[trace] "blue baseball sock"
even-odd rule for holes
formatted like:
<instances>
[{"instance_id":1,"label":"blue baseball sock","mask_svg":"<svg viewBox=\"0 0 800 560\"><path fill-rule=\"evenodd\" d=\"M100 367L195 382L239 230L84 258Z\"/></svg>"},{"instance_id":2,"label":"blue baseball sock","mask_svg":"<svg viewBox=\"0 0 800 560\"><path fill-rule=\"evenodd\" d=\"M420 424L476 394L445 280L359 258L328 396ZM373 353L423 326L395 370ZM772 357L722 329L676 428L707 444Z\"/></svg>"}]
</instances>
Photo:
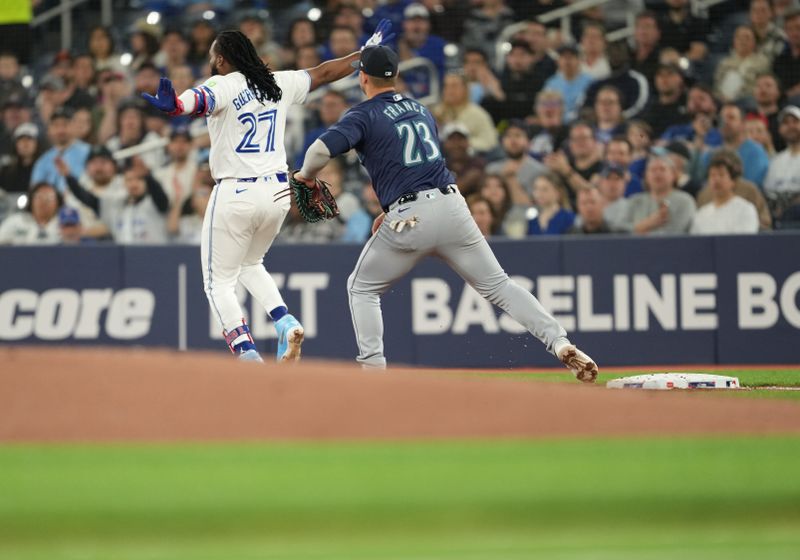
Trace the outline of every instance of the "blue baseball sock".
<instances>
[{"instance_id":1,"label":"blue baseball sock","mask_svg":"<svg viewBox=\"0 0 800 560\"><path fill-rule=\"evenodd\" d=\"M269 312L269 314L273 321L276 322L280 320L283 317L288 314L288 310L286 306L279 306Z\"/></svg>"}]
</instances>

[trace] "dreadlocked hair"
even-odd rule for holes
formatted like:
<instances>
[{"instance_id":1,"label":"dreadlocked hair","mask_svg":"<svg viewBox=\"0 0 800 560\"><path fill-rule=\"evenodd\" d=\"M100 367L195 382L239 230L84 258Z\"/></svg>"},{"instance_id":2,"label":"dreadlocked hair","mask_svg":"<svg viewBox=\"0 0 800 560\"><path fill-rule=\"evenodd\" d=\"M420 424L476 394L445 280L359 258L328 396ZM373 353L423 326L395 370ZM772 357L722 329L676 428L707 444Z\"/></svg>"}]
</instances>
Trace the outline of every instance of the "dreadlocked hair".
<instances>
[{"instance_id":1,"label":"dreadlocked hair","mask_svg":"<svg viewBox=\"0 0 800 560\"><path fill-rule=\"evenodd\" d=\"M268 67L259 57L251 41L240 31L228 30L220 33L216 38L216 45L217 53L221 55L235 68L244 75L248 87L252 90L259 102L269 101L278 102L282 96L282 91L276 82L273 74Z\"/></svg>"}]
</instances>

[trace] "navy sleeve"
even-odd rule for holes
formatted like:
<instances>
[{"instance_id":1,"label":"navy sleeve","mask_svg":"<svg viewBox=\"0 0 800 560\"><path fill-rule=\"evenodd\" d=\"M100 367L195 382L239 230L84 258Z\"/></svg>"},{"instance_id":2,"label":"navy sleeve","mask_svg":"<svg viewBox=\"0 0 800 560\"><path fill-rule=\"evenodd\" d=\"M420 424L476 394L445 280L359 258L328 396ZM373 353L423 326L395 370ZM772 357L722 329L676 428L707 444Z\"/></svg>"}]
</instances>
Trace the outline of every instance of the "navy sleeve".
<instances>
[{"instance_id":1,"label":"navy sleeve","mask_svg":"<svg viewBox=\"0 0 800 560\"><path fill-rule=\"evenodd\" d=\"M346 152L353 148L357 147L366 137L367 125L367 115L355 109L352 109L346 113L342 119L323 134L320 138L328 148L332 156L338 155Z\"/></svg>"}]
</instances>

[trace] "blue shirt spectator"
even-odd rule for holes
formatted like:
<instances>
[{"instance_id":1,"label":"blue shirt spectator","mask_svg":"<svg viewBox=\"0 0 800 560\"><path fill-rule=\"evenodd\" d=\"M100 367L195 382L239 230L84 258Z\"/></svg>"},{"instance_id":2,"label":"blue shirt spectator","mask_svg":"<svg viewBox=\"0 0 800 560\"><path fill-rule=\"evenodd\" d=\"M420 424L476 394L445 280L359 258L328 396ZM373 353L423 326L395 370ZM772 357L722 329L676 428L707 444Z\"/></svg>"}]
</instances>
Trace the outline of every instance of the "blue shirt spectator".
<instances>
[{"instance_id":1,"label":"blue shirt spectator","mask_svg":"<svg viewBox=\"0 0 800 560\"><path fill-rule=\"evenodd\" d=\"M436 69L440 83L443 78L446 58L444 52L445 40L430 33L431 26L427 9L420 3L411 3L404 10L403 32L402 36L398 41L397 50L401 61L416 57L426 58L432 62ZM430 73L426 68L403 72L401 76L409 91L416 99L430 94Z\"/></svg>"},{"instance_id":2,"label":"blue shirt spectator","mask_svg":"<svg viewBox=\"0 0 800 560\"><path fill-rule=\"evenodd\" d=\"M586 91L593 81L591 76L580 71L580 62L577 49L574 45L564 45L558 49L559 56L557 60L559 71L545 82L543 89L557 91L561 94L564 106L563 122L567 123L576 119L579 108Z\"/></svg>"},{"instance_id":3,"label":"blue shirt spectator","mask_svg":"<svg viewBox=\"0 0 800 560\"><path fill-rule=\"evenodd\" d=\"M573 225L575 220L575 214L569 210L562 208L548 221L546 228L543 231L538 217L529 221L528 226L528 235L558 235L566 233Z\"/></svg>"},{"instance_id":4,"label":"blue shirt spectator","mask_svg":"<svg viewBox=\"0 0 800 560\"><path fill-rule=\"evenodd\" d=\"M61 157L66 163L76 177L82 176L90 150L90 145L75 139L70 124L72 115L66 110L62 109L57 111L51 116L48 128L48 135L53 147L47 151L35 162L31 174L31 185L44 182L54 185L63 194L67 186L64 178L59 173L56 167L55 161L57 157Z\"/></svg>"}]
</instances>

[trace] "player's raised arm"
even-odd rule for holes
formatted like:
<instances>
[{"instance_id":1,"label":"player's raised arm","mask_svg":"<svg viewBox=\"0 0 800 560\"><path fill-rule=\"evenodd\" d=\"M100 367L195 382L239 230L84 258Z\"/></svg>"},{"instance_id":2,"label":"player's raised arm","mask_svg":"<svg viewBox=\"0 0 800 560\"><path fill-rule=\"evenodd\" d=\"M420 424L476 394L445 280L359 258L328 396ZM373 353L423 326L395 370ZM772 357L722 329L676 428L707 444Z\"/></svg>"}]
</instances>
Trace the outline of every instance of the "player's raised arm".
<instances>
[{"instance_id":1,"label":"player's raised arm","mask_svg":"<svg viewBox=\"0 0 800 560\"><path fill-rule=\"evenodd\" d=\"M311 82L310 91L319 87L346 77L352 73L360 57L360 50L344 57L325 62L315 67L306 70L311 78ZM383 19L378 25L374 33L366 42L361 50L367 47L385 44L393 38L395 34L389 34L391 27L391 22L387 19Z\"/></svg>"}]
</instances>

